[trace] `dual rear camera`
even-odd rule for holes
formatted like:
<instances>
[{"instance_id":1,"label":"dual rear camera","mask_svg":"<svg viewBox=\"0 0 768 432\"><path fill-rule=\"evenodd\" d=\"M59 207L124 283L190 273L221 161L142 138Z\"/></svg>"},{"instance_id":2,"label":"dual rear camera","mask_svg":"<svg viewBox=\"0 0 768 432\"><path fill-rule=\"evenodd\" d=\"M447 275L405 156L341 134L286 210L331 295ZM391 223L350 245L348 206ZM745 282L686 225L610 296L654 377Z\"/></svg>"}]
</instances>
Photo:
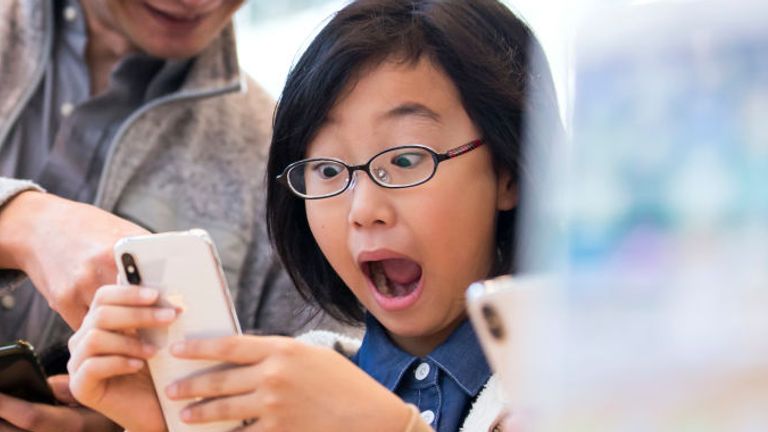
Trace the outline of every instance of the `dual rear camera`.
<instances>
[{"instance_id":1,"label":"dual rear camera","mask_svg":"<svg viewBox=\"0 0 768 432\"><path fill-rule=\"evenodd\" d=\"M121 256L121 259L125 273L126 278L129 284L134 285L141 285L141 277L137 266L135 260L131 254L127 253L123 253Z\"/></svg>"},{"instance_id":2,"label":"dual rear camera","mask_svg":"<svg viewBox=\"0 0 768 432\"><path fill-rule=\"evenodd\" d=\"M491 304L487 303L482 305L481 310L482 315L491 336L498 341L503 341L505 337L505 330L503 320L496 307Z\"/></svg>"}]
</instances>

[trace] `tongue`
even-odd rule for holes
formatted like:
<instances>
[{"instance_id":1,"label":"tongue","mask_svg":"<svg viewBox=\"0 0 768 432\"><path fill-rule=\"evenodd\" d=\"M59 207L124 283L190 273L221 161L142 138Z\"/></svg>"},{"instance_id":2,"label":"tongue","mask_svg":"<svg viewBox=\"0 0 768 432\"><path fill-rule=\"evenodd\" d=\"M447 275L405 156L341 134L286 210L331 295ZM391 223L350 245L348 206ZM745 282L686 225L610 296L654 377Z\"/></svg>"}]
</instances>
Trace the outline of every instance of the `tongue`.
<instances>
[{"instance_id":1,"label":"tongue","mask_svg":"<svg viewBox=\"0 0 768 432\"><path fill-rule=\"evenodd\" d=\"M388 259L380 262L385 273L388 279L400 285L407 285L417 281L421 276L421 267L414 261L406 259Z\"/></svg>"}]
</instances>

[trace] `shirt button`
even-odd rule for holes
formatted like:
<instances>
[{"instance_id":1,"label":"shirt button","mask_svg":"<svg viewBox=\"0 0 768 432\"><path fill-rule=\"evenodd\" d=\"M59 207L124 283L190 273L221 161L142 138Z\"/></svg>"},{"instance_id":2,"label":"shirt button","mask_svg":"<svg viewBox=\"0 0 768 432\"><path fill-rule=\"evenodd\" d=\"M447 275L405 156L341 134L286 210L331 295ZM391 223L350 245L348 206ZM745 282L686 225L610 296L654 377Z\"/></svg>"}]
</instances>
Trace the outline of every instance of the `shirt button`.
<instances>
[{"instance_id":1,"label":"shirt button","mask_svg":"<svg viewBox=\"0 0 768 432\"><path fill-rule=\"evenodd\" d=\"M77 10L72 6L67 6L64 10L63 14L66 21L70 22L74 21L77 17Z\"/></svg>"},{"instance_id":2,"label":"shirt button","mask_svg":"<svg viewBox=\"0 0 768 432\"><path fill-rule=\"evenodd\" d=\"M1 297L0 299L0 303L4 309L8 310L12 309L15 305L15 299L12 295L8 294L7 294Z\"/></svg>"},{"instance_id":3,"label":"shirt button","mask_svg":"<svg viewBox=\"0 0 768 432\"><path fill-rule=\"evenodd\" d=\"M435 413L431 410L426 410L422 412L420 414L422 420L428 424L432 424L435 418Z\"/></svg>"},{"instance_id":4,"label":"shirt button","mask_svg":"<svg viewBox=\"0 0 768 432\"><path fill-rule=\"evenodd\" d=\"M420 364L419 364L414 373L416 379L420 381L425 379L429 374L430 370L430 367L428 363L424 362Z\"/></svg>"},{"instance_id":5,"label":"shirt button","mask_svg":"<svg viewBox=\"0 0 768 432\"><path fill-rule=\"evenodd\" d=\"M60 108L60 112L62 116L67 117L72 113L74 109L74 105L70 103L63 103Z\"/></svg>"}]
</instances>

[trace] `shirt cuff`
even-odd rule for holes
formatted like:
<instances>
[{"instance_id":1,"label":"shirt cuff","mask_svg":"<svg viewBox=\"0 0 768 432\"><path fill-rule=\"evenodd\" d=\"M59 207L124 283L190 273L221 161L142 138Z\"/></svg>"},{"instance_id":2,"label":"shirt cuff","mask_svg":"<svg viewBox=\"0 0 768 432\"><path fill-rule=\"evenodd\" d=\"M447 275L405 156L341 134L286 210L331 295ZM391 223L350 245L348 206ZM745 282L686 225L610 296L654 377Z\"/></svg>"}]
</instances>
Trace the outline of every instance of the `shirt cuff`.
<instances>
[{"instance_id":1,"label":"shirt cuff","mask_svg":"<svg viewBox=\"0 0 768 432\"><path fill-rule=\"evenodd\" d=\"M0 207L1 207L17 195L22 192L30 190L45 192L45 190L31 181L0 177Z\"/></svg>"},{"instance_id":2,"label":"shirt cuff","mask_svg":"<svg viewBox=\"0 0 768 432\"><path fill-rule=\"evenodd\" d=\"M23 192L30 190L45 192L43 188L28 180L21 180L10 178L0 177L0 212L4 205L17 195ZM13 292L26 278L23 272L16 270L4 269L0 269L0 295L6 295Z\"/></svg>"}]
</instances>

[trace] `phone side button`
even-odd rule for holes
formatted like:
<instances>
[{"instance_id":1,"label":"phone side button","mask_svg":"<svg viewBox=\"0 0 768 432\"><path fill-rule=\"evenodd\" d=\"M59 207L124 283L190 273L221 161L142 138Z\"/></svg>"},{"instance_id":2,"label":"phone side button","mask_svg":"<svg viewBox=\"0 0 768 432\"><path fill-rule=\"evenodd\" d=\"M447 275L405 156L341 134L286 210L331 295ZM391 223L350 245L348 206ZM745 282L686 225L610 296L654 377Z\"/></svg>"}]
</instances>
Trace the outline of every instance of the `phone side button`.
<instances>
[{"instance_id":1,"label":"phone side button","mask_svg":"<svg viewBox=\"0 0 768 432\"><path fill-rule=\"evenodd\" d=\"M6 310L10 310L14 308L16 304L16 301L13 295L9 294L5 294L7 295L3 295L0 299L0 306L2 306L2 308Z\"/></svg>"}]
</instances>

